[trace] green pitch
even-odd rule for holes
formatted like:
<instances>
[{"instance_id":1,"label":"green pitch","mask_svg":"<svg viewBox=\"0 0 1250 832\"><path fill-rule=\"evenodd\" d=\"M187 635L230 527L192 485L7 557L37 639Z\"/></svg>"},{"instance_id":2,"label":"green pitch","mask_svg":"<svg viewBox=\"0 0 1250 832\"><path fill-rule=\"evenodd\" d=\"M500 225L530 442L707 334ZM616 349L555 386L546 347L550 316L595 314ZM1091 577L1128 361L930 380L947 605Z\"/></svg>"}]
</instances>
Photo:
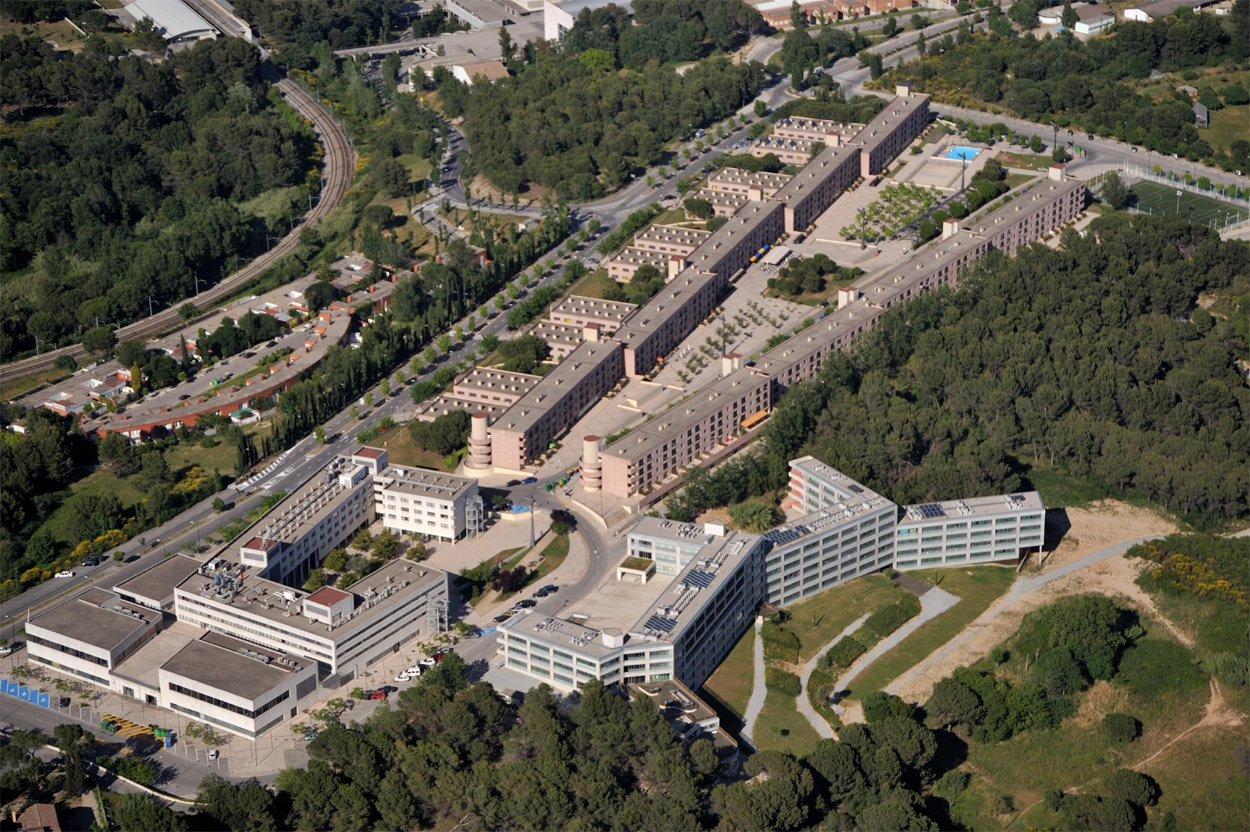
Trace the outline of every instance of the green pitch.
<instances>
[{"instance_id":1,"label":"green pitch","mask_svg":"<svg viewBox=\"0 0 1250 832\"><path fill-rule=\"evenodd\" d=\"M1166 184L1154 182L1139 182L1131 186L1130 190L1136 199L1136 207L1154 214L1178 214L1197 223L1208 225L1214 220L1218 228L1228 222L1246 219L1250 214L1250 209L1216 199L1181 190L1178 203L1177 189Z\"/></svg>"}]
</instances>

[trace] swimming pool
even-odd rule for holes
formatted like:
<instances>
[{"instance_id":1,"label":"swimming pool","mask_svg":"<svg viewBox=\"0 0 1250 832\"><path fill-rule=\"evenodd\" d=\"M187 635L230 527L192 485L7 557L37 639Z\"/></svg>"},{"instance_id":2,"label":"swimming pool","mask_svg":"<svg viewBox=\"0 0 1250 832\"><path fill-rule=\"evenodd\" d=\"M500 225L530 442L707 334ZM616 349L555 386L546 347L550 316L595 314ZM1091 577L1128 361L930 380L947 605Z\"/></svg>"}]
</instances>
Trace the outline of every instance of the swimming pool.
<instances>
[{"instance_id":1,"label":"swimming pool","mask_svg":"<svg viewBox=\"0 0 1250 832\"><path fill-rule=\"evenodd\" d=\"M967 147L963 146L955 146L945 154L944 158L958 160L971 161L981 152L980 148Z\"/></svg>"}]
</instances>

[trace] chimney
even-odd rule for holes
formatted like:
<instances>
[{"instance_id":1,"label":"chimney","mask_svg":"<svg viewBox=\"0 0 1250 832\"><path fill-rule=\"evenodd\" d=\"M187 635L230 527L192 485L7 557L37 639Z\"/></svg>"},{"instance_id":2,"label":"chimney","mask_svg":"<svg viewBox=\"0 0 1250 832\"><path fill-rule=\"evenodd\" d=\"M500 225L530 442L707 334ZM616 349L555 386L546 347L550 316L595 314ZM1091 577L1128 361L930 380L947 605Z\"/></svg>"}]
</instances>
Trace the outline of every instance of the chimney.
<instances>
[{"instance_id":1,"label":"chimney","mask_svg":"<svg viewBox=\"0 0 1250 832\"><path fill-rule=\"evenodd\" d=\"M741 355L736 353L730 353L722 356L722 376L727 376L740 369L741 363Z\"/></svg>"},{"instance_id":2,"label":"chimney","mask_svg":"<svg viewBox=\"0 0 1250 832\"><path fill-rule=\"evenodd\" d=\"M904 85L896 85L896 96L905 98L911 96L911 90L910 85Z\"/></svg>"},{"instance_id":3,"label":"chimney","mask_svg":"<svg viewBox=\"0 0 1250 832\"><path fill-rule=\"evenodd\" d=\"M764 197L763 192L761 187L757 185L749 186L747 190L748 201L758 202L762 201Z\"/></svg>"},{"instance_id":4,"label":"chimney","mask_svg":"<svg viewBox=\"0 0 1250 832\"><path fill-rule=\"evenodd\" d=\"M1048 173L1048 179L1052 181L1056 181L1063 182L1065 171L1065 164L1060 163L1049 166Z\"/></svg>"},{"instance_id":5,"label":"chimney","mask_svg":"<svg viewBox=\"0 0 1250 832\"><path fill-rule=\"evenodd\" d=\"M942 239L944 240L954 236L960 231L960 221L952 216L943 221L942 232Z\"/></svg>"},{"instance_id":6,"label":"chimney","mask_svg":"<svg viewBox=\"0 0 1250 832\"><path fill-rule=\"evenodd\" d=\"M583 326L583 339L588 342L599 342L600 338L600 324L596 322L589 322Z\"/></svg>"},{"instance_id":7,"label":"chimney","mask_svg":"<svg viewBox=\"0 0 1250 832\"><path fill-rule=\"evenodd\" d=\"M853 303L861 297L861 293L856 289L848 287L838 291L838 309L841 309Z\"/></svg>"}]
</instances>

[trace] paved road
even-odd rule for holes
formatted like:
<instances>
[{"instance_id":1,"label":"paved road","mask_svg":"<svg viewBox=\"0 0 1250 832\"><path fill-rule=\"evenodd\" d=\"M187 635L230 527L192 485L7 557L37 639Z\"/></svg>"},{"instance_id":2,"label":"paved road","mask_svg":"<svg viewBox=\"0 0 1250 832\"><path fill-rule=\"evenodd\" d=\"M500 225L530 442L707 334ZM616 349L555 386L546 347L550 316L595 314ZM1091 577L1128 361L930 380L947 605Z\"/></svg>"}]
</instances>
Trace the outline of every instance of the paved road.
<instances>
[{"instance_id":1,"label":"paved road","mask_svg":"<svg viewBox=\"0 0 1250 832\"><path fill-rule=\"evenodd\" d=\"M758 747L754 740L754 728L765 702L766 696L765 674L766 667L761 633L762 629L762 620L757 617L754 630L753 653L753 684L752 693L743 714L743 727L740 732L741 736L746 739L754 746Z\"/></svg>"}]
</instances>

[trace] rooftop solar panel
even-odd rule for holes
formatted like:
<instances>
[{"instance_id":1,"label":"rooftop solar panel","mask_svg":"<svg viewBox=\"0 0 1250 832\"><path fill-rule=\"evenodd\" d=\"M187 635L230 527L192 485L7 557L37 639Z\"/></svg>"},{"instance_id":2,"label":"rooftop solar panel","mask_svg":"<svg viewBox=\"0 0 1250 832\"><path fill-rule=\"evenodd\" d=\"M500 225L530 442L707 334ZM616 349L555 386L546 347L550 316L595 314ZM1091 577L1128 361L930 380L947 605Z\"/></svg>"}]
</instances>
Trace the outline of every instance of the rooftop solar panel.
<instances>
[{"instance_id":1,"label":"rooftop solar panel","mask_svg":"<svg viewBox=\"0 0 1250 832\"><path fill-rule=\"evenodd\" d=\"M711 585L715 577L715 574L699 571L693 571L686 575L682 582L686 586L691 586L701 588L705 588Z\"/></svg>"},{"instance_id":2,"label":"rooftop solar panel","mask_svg":"<svg viewBox=\"0 0 1250 832\"><path fill-rule=\"evenodd\" d=\"M666 618L654 615L649 617L644 627L647 629L651 629L662 632L669 632L673 629L675 622L671 619Z\"/></svg>"}]
</instances>

